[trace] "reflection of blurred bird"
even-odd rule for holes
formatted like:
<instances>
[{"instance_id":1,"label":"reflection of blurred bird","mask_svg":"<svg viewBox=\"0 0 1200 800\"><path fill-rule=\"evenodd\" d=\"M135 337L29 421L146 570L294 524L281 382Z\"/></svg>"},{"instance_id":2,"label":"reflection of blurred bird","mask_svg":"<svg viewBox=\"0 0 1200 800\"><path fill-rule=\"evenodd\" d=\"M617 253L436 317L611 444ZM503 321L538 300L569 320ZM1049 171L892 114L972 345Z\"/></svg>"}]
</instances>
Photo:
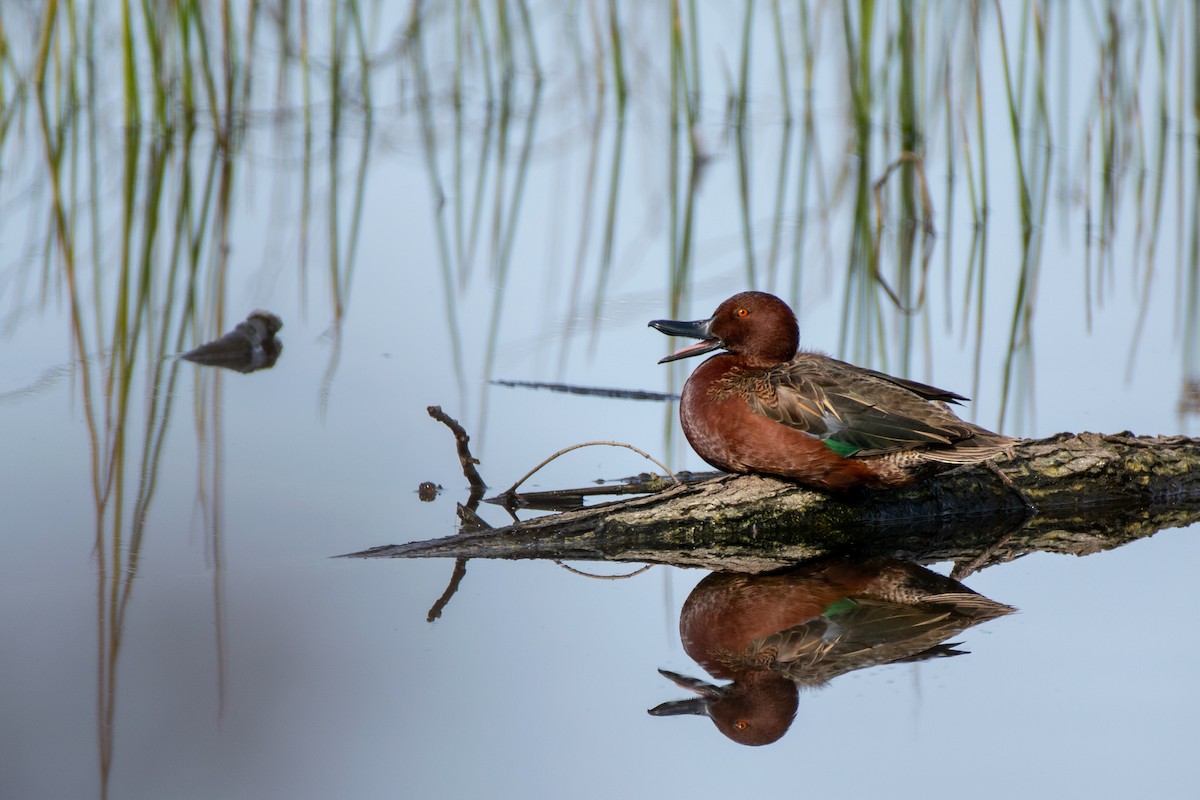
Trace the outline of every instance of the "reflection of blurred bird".
<instances>
[{"instance_id":1,"label":"reflection of blurred bird","mask_svg":"<svg viewBox=\"0 0 1200 800\"><path fill-rule=\"evenodd\" d=\"M818 686L841 674L873 665L962 654L944 640L974 625L1014 611L1011 607L985 598L953 580L913 564L882 557L863 561L827 560L768 575L713 573L701 580L683 604L679 630L686 653L715 678L733 681L723 687L662 670L663 675L700 696L694 699L665 703L649 711L652 715L707 714L727 737L750 746L776 741L790 726L798 707L798 686Z\"/></svg>"},{"instance_id":2,"label":"reflection of blurred bird","mask_svg":"<svg viewBox=\"0 0 1200 800\"><path fill-rule=\"evenodd\" d=\"M946 405L967 399L955 393L856 366L817 353L799 352L799 328L792 310L781 299L762 292L743 292L723 301L710 319L691 322L656 320L648 324L665 334L703 339L664 358L660 363L724 348L729 351L704 361L687 380L680 402L681 425L691 445L705 461L724 471L760 473L786 477L822 491L842 490L857 486L896 487L952 466L987 460L1008 450L1017 441L961 420Z\"/></svg>"},{"instance_id":3,"label":"reflection of blurred bird","mask_svg":"<svg viewBox=\"0 0 1200 800\"><path fill-rule=\"evenodd\" d=\"M274 365L281 353L283 345L276 335L282 327L282 321L276 314L262 310L255 310L244 321L237 324L234 329L218 339L211 341L181 355L183 359L209 366L218 366L246 373L269 368Z\"/></svg>"}]
</instances>

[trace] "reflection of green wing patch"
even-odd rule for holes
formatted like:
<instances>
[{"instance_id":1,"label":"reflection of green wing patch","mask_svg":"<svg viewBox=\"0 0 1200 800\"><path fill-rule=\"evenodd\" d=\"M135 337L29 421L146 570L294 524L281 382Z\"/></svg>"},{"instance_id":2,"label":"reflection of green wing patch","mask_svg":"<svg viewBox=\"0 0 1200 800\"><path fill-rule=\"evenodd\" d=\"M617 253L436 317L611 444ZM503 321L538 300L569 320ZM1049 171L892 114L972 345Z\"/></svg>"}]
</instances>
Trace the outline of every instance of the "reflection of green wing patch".
<instances>
[{"instance_id":1,"label":"reflection of green wing patch","mask_svg":"<svg viewBox=\"0 0 1200 800\"><path fill-rule=\"evenodd\" d=\"M844 457L848 457L862 449L861 447L832 439L827 438L822 440L825 446L839 455Z\"/></svg>"}]
</instances>

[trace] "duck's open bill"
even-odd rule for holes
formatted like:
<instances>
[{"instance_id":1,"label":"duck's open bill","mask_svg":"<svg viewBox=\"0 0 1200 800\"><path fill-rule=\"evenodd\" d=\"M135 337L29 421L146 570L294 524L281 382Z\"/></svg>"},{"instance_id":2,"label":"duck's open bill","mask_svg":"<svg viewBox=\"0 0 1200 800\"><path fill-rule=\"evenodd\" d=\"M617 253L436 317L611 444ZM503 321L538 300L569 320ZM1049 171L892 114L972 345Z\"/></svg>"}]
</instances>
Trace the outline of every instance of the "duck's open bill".
<instances>
[{"instance_id":1,"label":"duck's open bill","mask_svg":"<svg viewBox=\"0 0 1200 800\"><path fill-rule=\"evenodd\" d=\"M705 353L723 347L721 341L713 336L710 328L713 318L704 320L692 321L657 320L647 323L652 327L667 335L701 339L699 343L687 346L661 359L660 364Z\"/></svg>"},{"instance_id":2,"label":"duck's open bill","mask_svg":"<svg viewBox=\"0 0 1200 800\"><path fill-rule=\"evenodd\" d=\"M702 680L686 676L664 669L658 669L659 673L682 688L695 692L699 697L665 702L647 711L652 716L707 715L709 706L714 701L719 699L725 694L724 688Z\"/></svg>"}]
</instances>

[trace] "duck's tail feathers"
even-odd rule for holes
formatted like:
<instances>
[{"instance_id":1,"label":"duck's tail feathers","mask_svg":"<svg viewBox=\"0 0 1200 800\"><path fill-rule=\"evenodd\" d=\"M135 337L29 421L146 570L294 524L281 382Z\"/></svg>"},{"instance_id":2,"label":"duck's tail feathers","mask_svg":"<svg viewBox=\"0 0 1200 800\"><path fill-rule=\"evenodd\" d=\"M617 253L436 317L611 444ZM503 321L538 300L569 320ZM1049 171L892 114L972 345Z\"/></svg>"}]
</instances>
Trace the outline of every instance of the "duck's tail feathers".
<instances>
[{"instance_id":1,"label":"duck's tail feathers","mask_svg":"<svg viewBox=\"0 0 1200 800\"><path fill-rule=\"evenodd\" d=\"M1002 455L1012 456L1015 446L1023 440L980 429L974 435L959 441L949 448L932 448L922 451L922 456L929 461L954 465L971 464L989 460Z\"/></svg>"}]
</instances>

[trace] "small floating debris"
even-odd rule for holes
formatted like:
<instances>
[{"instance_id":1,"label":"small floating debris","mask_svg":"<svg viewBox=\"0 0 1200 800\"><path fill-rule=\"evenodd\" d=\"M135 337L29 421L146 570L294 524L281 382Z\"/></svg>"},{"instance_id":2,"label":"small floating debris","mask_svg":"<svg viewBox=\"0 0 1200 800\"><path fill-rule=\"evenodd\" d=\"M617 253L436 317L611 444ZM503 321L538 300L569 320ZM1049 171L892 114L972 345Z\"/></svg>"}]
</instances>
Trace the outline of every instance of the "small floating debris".
<instances>
[{"instance_id":1,"label":"small floating debris","mask_svg":"<svg viewBox=\"0 0 1200 800\"><path fill-rule=\"evenodd\" d=\"M283 325L281 319L273 313L262 310L255 310L232 330L221 337L182 354L180 358L207 366L216 366L247 373L272 367L282 352L283 345L276 335Z\"/></svg>"}]
</instances>

